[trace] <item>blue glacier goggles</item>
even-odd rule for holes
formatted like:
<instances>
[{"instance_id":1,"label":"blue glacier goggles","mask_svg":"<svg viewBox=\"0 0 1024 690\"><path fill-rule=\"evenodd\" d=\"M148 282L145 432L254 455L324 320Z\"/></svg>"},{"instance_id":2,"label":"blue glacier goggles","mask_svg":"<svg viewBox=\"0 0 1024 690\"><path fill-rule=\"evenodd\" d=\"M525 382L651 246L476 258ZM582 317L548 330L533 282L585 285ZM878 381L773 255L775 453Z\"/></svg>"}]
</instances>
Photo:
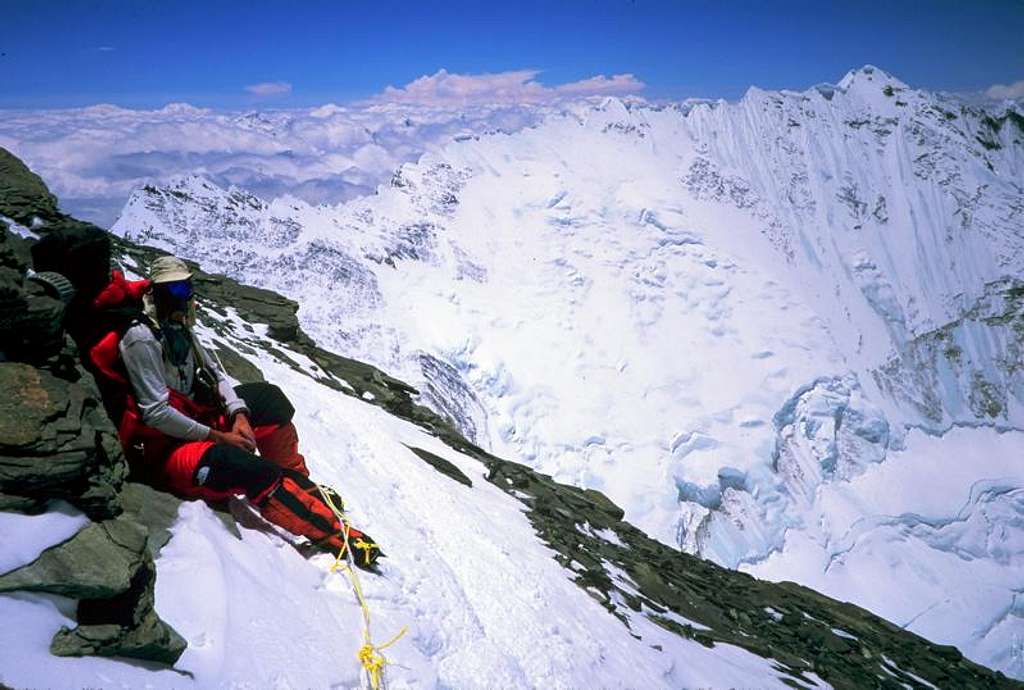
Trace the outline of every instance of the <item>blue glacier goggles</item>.
<instances>
[{"instance_id":1,"label":"blue glacier goggles","mask_svg":"<svg viewBox=\"0 0 1024 690\"><path fill-rule=\"evenodd\" d=\"M171 297L175 300L181 302L185 302L192 298L194 294L193 286L190 280L181 280L160 284L161 290Z\"/></svg>"}]
</instances>

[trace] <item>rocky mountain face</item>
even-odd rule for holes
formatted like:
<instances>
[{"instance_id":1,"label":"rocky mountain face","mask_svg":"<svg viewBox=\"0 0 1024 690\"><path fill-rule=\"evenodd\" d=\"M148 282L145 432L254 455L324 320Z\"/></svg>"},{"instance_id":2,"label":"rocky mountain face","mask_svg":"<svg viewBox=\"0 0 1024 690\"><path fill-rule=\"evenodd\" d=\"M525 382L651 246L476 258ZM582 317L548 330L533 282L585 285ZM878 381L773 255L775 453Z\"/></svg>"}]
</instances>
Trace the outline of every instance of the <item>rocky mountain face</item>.
<instances>
[{"instance_id":1,"label":"rocky mountain face","mask_svg":"<svg viewBox=\"0 0 1024 690\"><path fill-rule=\"evenodd\" d=\"M40 544L38 559L0 575L0 592L24 591L57 594L77 601L77 627L59 629L49 649L58 656L102 655L132 657L173 664L185 649L185 641L155 613L153 602L156 569L154 558L163 542L153 520L162 512L154 503L163 500L172 512L177 500L169 496L158 498L150 488L126 482L128 470L114 427L106 415L95 384L79 363L76 349L61 327L65 304L44 284L25 278L30 263L27 242L7 229L11 223L50 229L78 223L59 213L44 184L9 153L0 149L0 216L5 221L0 238L0 425L0 510L37 514L73 506L81 512L86 526L56 545ZM19 535L5 534L5 548L15 549Z\"/></svg>"},{"instance_id":2,"label":"rocky mountain face","mask_svg":"<svg viewBox=\"0 0 1024 690\"><path fill-rule=\"evenodd\" d=\"M464 469L477 462L484 468L483 482L496 487L523 512L563 576L600 604L593 615L617 617L631 645L621 653L676 655L689 648L706 650L704 666L736 648L769 661L773 683L794 687L1018 687L1013 681L966 660L957 649L934 644L851 604L841 603L793 583L773 584L714 564L657 542L623 519L623 511L601 493L560 483L522 464L505 461L467 440L451 421L415 401L416 390L372 366L324 350L303 331L296 317L299 305L279 295L198 269L195 282L202 299L201 327L234 377L242 381L262 378L260 363L272 361L295 372L304 390L289 390L293 396L314 394L356 399L416 425L456 453L458 465L426 449L409 446L427 470L451 479L450 491L483 491ZM4 511L62 511L63 501L81 509L81 519L64 539L0 577L0 591L44 592L77 599L78 628L61 630L53 640L53 653L135 656L174 664L186 643L153 610L153 582L176 539L185 539L177 499L125 480L125 464L92 382L76 364L71 342L56 336L61 306L25 280L25 241L11 233L33 227L38 234L75 220L58 215L46 221L33 208L46 208L43 187L22 213L1 198L5 315L46 312L54 318L43 331L61 344L56 354L28 357L8 319L3 322L4 439L0 448L0 494ZM122 240L116 244L125 266L141 273L159 251ZM131 685L146 670L128 666L104 672L104 678ZM26 171L9 160L0 171L0 188L25 178ZM263 631L272 646L289 644L273 637L277 628L288 630L289 621L278 620L274 629ZM658 645L648 646L650 623L669 634ZM221 518L234 531L250 529L226 515ZM254 677L220 678L220 682L260 682ZM244 540L240 549L274 548ZM697 677L683 665L673 678ZM244 636L253 644L252 632L228 630L224 634ZM503 536L499 530L486 536L500 544ZM424 554L435 547L419 541ZM189 682L175 675L173 685ZM544 650L533 649L534 662ZM5 659L4 675L13 670Z\"/></svg>"},{"instance_id":3,"label":"rocky mountain face","mask_svg":"<svg viewBox=\"0 0 1024 690\"><path fill-rule=\"evenodd\" d=\"M530 130L459 141L402 168L376 194L337 206L312 206L287 197L269 201L192 176L134 192L112 232L200 261L213 270L283 293L301 304L300 323L324 346L391 371L420 390L419 399L480 446L582 488L599 489L624 508L626 519L664 543L766 577L800 581L861 604L1018 676L1024 674L1017 576L1024 563L1021 529L1024 474L999 459L1024 445L1021 276L1024 269L1024 119L1017 104L983 107L914 88L870 65L802 92L750 90L741 101L660 106L612 99L551 117ZM879 570L902 598L879 596L863 583ZM963 448L984 448L978 461L961 462Z\"/></svg>"}]
</instances>

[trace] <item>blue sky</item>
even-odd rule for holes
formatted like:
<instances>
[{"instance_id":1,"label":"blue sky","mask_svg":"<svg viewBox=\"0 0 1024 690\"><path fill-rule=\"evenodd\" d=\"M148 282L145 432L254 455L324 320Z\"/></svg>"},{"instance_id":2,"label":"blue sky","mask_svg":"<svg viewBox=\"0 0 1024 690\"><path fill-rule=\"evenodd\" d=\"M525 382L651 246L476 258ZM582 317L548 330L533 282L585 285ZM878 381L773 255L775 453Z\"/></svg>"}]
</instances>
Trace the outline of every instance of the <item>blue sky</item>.
<instances>
[{"instance_id":1,"label":"blue sky","mask_svg":"<svg viewBox=\"0 0 1024 690\"><path fill-rule=\"evenodd\" d=\"M38 2L1 0L5 29L0 40L0 108L36 108L111 103L128 107L153 107L180 100L206 107L301 106L362 99L444 69L451 73L474 74L526 69L540 71L535 80L550 86L602 75L632 74L646 85L642 93L651 98L712 97L738 98L751 83L767 88L803 88L822 81L837 81L849 68L874 63L916 87L968 91L1024 80L1024 0L915 2L654 2L650 0L575 0L516 3L336 0L332 2L160 2L64 1ZM263 83L289 85L262 89L276 93L252 94L245 87Z\"/></svg>"}]
</instances>

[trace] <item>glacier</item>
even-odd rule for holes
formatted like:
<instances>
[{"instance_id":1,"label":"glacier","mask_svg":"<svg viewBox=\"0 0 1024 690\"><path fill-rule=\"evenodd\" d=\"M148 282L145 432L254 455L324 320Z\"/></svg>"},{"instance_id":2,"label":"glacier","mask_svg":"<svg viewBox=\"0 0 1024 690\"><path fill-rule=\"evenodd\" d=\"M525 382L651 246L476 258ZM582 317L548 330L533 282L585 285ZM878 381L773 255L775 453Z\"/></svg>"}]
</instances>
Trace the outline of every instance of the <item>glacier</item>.
<instances>
[{"instance_id":1,"label":"glacier","mask_svg":"<svg viewBox=\"0 0 1024 690\"><path fill-rule=\"evenodd\" d=\"M853 602L1016 677L1023 677L1021 588L1024 465L1024 382L1021 371L1024 246L1024 117L1019 102L982 106L912 88L880 69L867 65L830 84L800 92L751 89L741 101L656 104L613 98L566 108L523 130L462 137L399 168L375 193L335 205L314 205L287 194L270 200L193 175L135 189L112 230L130 240L166 249L245 282L274 289L299 302L301 326L329 349L367 361L415 385L427 403L481 446L575 485L600 490L625 509L626 519L663 542L762 577L800 582Z\"/></svg>"}]
</instances>

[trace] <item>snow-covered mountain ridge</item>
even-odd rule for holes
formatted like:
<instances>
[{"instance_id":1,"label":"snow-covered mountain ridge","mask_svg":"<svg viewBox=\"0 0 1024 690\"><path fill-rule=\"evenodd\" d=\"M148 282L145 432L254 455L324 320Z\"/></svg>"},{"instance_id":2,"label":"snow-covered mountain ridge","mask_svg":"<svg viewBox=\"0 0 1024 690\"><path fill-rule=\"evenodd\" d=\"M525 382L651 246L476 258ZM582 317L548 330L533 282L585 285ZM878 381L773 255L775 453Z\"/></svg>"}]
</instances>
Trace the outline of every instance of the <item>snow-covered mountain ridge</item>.
<instances>
[{"instance_id":1,"label":"snow-covered mountain ridge","mask_svg":"<svg viewBox=\"0 0 1024 690\"><path fill-rule=\"evenodd\" d=\"M114 228L115 233L171 250L246 281L279 290L299 302L302 326L332 349L373 363L418 386L424 402L447 416L480 445L580 486L600 489L626 510L626 519L667 543L774 577L816 582L826 592L852 599L998 667L1024 672L1012 642L1024 629L1017 608L1024 469L984 456L963 469L956 456L965 445L1020 452L1023 426L1019 279L1024 258L1024 120L1012 102L989 111L911 87L875 68L864 67L834 85L781 93L753 89L739 102L658 107L611 99L521 132L460 141L402 168L377 195L326 208L283 197L267 203L239 189L223 190L198 177L136 191ZM938 487L923 516L934 525L976 513L986 527L949 537L872 523L876 517L915 512L913 482L876 492L909 466L931 473ZM876 595L863 579L883 552L901 601ZM999 474L1008 489L982 498L970 488ZM955 577L954 593L941 595L923 583ZM964 562L958 552L989 553L986 542L1001 555ZM843 540L853 525L876 524L851 543ZM932 447L933 435L946 435L948 444Z\"/></svg>"}]
</instances>

